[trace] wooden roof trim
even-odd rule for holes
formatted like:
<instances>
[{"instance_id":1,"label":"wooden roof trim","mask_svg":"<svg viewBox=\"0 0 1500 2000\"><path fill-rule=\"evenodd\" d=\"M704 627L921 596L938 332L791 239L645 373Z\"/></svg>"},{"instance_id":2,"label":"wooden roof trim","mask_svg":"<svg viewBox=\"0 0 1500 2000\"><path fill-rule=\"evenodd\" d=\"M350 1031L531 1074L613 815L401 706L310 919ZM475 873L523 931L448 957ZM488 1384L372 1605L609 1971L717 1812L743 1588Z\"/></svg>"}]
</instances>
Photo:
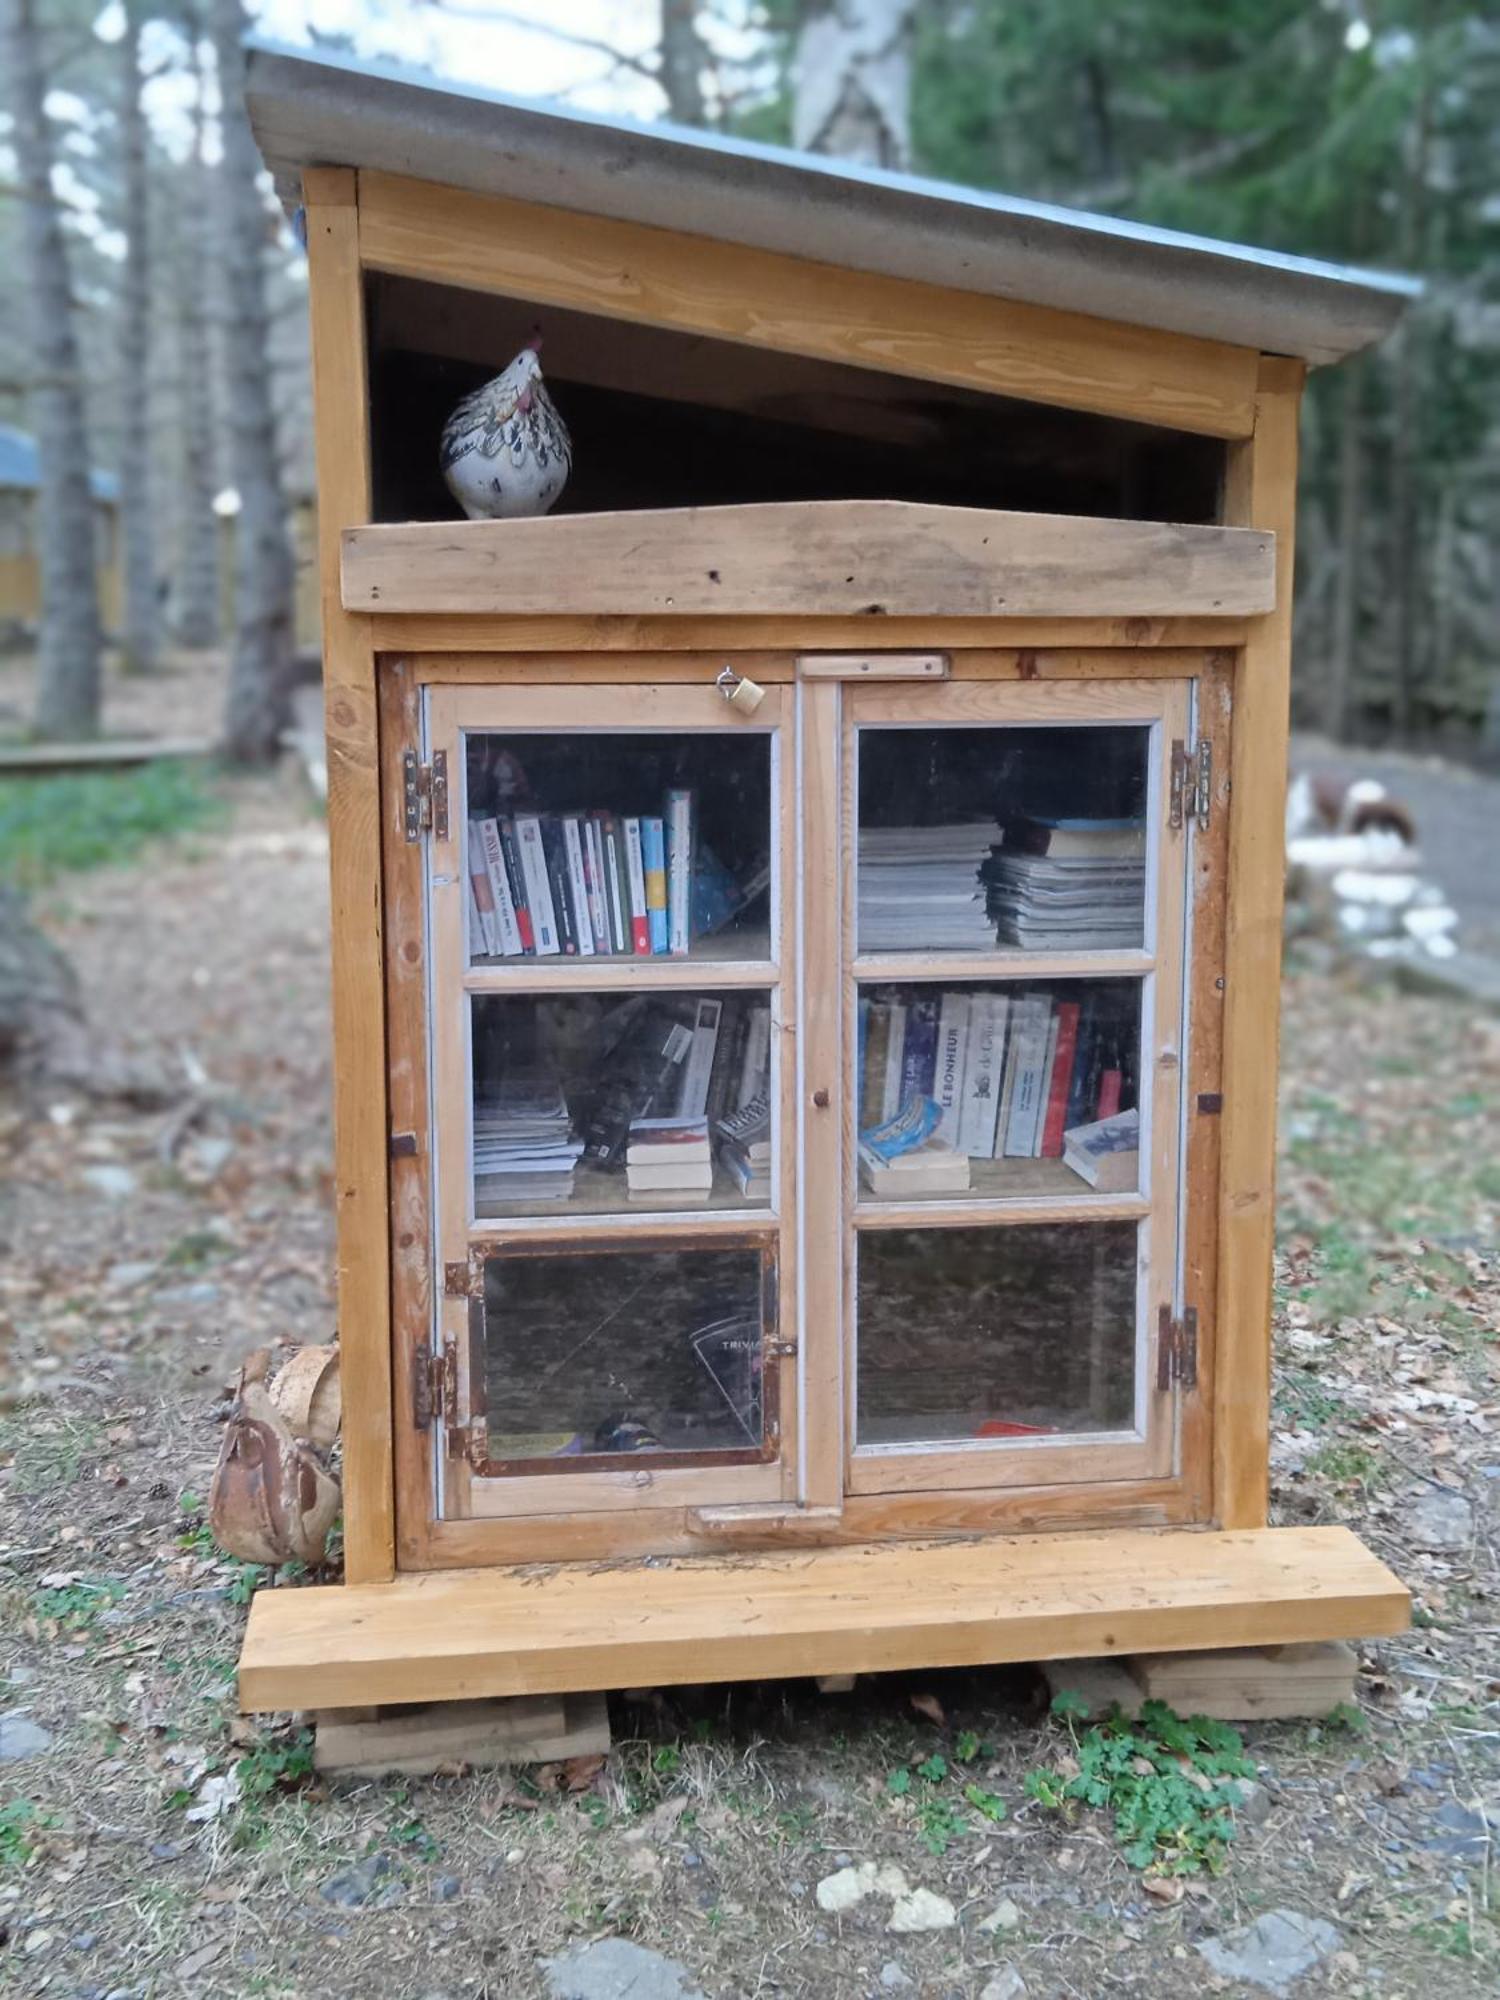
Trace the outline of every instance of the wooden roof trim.
<instances>
[{"instance_id":1,"label":"wooden roof trim","mask_svg":"<svg viewBox=\"0 0 1500 2000\"><path fill-rule=\"evenodd\" d=\"M363 170L358 175L360 256L366 268L928 380L1215 437L1244 438L1252 431L1258 357L1253 350L1020 302L847 269L751 247Z\"/></svg>"}]
</instances>

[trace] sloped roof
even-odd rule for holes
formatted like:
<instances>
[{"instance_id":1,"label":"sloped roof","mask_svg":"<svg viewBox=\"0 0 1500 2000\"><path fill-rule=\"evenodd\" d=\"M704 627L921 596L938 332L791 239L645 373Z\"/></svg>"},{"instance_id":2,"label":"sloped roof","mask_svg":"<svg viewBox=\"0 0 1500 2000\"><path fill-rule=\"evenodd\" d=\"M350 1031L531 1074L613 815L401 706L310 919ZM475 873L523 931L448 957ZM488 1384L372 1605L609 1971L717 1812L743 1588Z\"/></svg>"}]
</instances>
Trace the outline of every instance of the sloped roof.
<instances>
[{"instance_id":1,"label":"sloped roof","mask_svg":"<svg viewBox=\"0 0 1500 2000\"><path fill-rule=\"evenodd\" d=\"M1327 264L672 126L608 119L319 51L313 54L253 40L249 48L248 110L261 152L289 209L300 202L300 172L310 164L359 167L742 243L824 262L1204 337L1326 364L1379 341L1421 286L1411 279Z\"/></svg>"},{"instance_id":2,"label":"sloped roof","mask_svg":"<svg viewBox=\"0 0 1500 2000\"><path fill-rule=\"evenodd\" d=\"M36 490L40 483L40 463L37 443L31 435L10 426L0 425L0 489ZM119 499L119 481L113 473L94 468L89 475L93 499L110 505Z\"/></svg>"}]
</instances>

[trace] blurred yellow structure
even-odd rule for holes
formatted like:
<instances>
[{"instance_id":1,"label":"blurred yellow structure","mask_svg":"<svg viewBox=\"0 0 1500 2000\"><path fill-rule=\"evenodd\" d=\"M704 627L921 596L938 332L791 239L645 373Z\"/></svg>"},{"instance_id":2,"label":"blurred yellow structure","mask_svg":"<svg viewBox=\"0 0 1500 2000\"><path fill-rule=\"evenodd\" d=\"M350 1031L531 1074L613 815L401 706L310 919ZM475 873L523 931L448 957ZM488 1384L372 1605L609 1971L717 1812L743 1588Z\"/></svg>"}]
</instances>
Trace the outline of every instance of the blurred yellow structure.
<instances>
[{"instance_id":1,"label":"blurred yellow structure","mask_svg":"<svg viewBox=\"0 0 1500 2000\"><path fill-rule=\"evenodd\" d=\"M40 613L41 587L35 520L40 471L36 442L28 433L0 424L0 629L33 627ZM118 627L121 593L118 481L113 474L96 469L90 475L94 504L97 584L101 617L107 632Z\"/></svg>"}]
</instances>

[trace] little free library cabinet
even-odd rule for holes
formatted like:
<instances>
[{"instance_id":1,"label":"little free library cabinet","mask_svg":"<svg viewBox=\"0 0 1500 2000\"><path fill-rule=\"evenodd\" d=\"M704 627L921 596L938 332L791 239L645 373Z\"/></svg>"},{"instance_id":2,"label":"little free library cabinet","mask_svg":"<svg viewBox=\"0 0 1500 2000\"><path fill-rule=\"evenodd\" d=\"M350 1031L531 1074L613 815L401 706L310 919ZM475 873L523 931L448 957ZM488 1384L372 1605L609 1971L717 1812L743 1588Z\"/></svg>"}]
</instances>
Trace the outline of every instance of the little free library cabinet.
<instances>
[{"instance_id":1,"label":"little free library cabinet","mask_svg":"<svg viewBox=\"0 0 1500 2000\"><path fill-rule=\"evenodd\" d=\"M1304 372L1378 339L1402 306L1401 283L661 128L632 128L263 47L250 55L251 121L287 203L304 211L311 288L333 890L338 1245L347 1583L257 1596L240 1667L246 1708L321 1707L1380 1635L1406 1622L1406 1592L1345 1529L1267 1527L1274 1112L1297 417ZM462 521L439 476L438 436L455 401L500 371L540 327L548 386L573 435L572 479L547 518Z\"/></svg>"}]
</instances>

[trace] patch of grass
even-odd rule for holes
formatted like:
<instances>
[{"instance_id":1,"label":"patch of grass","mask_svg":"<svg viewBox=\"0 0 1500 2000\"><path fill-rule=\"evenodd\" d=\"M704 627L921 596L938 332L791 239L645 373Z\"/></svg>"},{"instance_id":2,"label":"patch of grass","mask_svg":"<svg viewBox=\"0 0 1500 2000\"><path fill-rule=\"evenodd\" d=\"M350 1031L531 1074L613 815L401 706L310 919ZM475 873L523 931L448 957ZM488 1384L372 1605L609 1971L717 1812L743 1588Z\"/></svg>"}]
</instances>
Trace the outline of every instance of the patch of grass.
<instances>
[{"instance_id":1,"label":"patch of grass","mask_svg":"<svg viewBox=\"0 0 1500 2000\"><path fill-rule=\"evenodd\" d=\"M181 1271L201 1270L216 1259L228 1255L232 1247L218 1231L207 1228L191 1230L174 1243L162 1259L163 1267Z\"/></svg>"},{"instance_id":2,"label":"patch of grass","mask_svg":"<svg viewBox=\"0 0 1500 2000\"><path fill-rule=\"evenodd\" d=\"M33 1417L11 1417L0 1428L0 1454L8 1450L12 1455L10 1490L17 1495L34 1495L74 1483L86 1458L97 1450L102 1433L99 1424L70 1419L40 1428Z\"/></svg>"},{"instance_id":3,"label":"patch of grass","mask_svg":"<svg viewBox=\"0 0 1500 2000\"><path fill-rule=\"evenodd\" d=\"M1372 1483L1381 1468L1377 1453L1364 1446L1354 1443L1334 1443L1330 1442L1309 1455L1305 1465L1308 1471L1340 1485L1350 1484L1367 1485Z\"/></svg>"},{"instance_id":4,"label":"patch of grass","mask_svg":"<svg viewBox=\"0 0 1500 2000\"><path fill-rule=\"evenodd\" d=\"M963 1731L954 1740L954 1760L937 1751L912 1764L900 1766L887 1774L887 1792L893 1800L908 1801L919 1838L932 1854L942 1856L954 1840L1006 1819L1008 1810L1004 1800L954 1766L969 1763L988 1749L973 1731Z\"/></svg>"},{"instance_id":5,"label":"patch of grass","mask_svg":"<svg viewBox=\"0 0 1500 2000\"><path fill-rule=\"evenodd\" d=\"M94 1624L101 1612L116 1605L126 1594L125 1584L114 1577L96 1580L80 1580L71 1584L39 1589L33 1595L33 1608L37 1618L76 1630L87 1630Z\"/></svg>"},{"instance_id":6,"label":"patch of grass","mask_svg":"<svg viewBox=\"0 0 1500 2000\"><path fill-rule=\"evenodd\" d=\"M1111 1810L1117 1840L1131 1866L1169 1876L1222 1871L1234 1830L1235 1780L1254 1776L1237 1730L1204 1717L1181 1718L1162 1702L1146 1701L1137 1722L1127 1721L1118 1710L1080 1735L1074 1721L1087 1710L1080 1697L1064 1691L1055 1698L1051 1710L1068 1725L1073 1753L1056 1767L1029 1772L1024 1785L1029 1796L1044 1807L1070 1815L1080 1806Z\"/></svg>"},{"instance_id":7,"label":"patch of grass","mask_svg":"<svg viewBox=\"0 0 1500 2000\"><path fill-rule=\"evenodd\" d=\"M29 890L67 871L85 870L128 860L150 841L178 835L218 818L224 809L197 767L178 761L164 760L128 769L0 780L0 874Z\"/></svg>"},{"instance_id":8,"label":"patch of grass","mask_svg":"<svg viewBox=\"0 0 1500 2000\"><path fill-rule=\"evenodd\" d=\"M19 1796L0 1804L0 1868L25 1866L33 1851L35 1833L52 1822L40 1814L34 1802L27 1798Z\"/></svg>"}]
</instances>

